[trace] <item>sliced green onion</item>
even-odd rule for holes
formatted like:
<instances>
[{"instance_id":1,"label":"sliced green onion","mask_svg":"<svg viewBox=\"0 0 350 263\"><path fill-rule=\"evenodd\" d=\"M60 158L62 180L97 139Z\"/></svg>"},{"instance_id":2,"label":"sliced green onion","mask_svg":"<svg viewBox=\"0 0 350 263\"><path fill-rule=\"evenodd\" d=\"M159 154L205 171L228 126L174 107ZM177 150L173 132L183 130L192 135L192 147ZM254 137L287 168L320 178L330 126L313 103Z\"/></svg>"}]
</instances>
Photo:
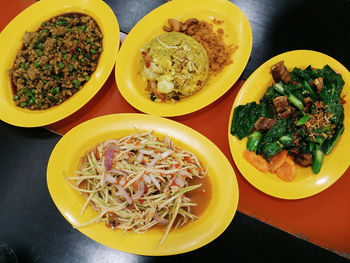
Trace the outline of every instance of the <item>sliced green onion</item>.
<instances>
[{"instance_id":1,"label":"sliced green onion","mask_svg":"<svg viewBox=\"0 0 350 263\"><path fill-rule=\"evenodd\" d=\"M26 107L27 105L27 103L25 102L21 102L20 105L20 107Z\"/></svg>"},{"instance_id":2,"label":"sliced green onion","mask_svg":"<svg viewBox=\"0 0 350 263\"><path fill-rule=\"evenodd\" d=\"M56 65L59 65L57 66L61 68L61 69L65 67L65 65L61 62L60 62Z\"/></svg>"},{"instance_id":3,"label":"sliced green onion","mask_svg":"<svg viewBox=\"0 0 350 263\"><path fill-rule=\"evenodd\" d=\"M97 54L97 50L91 49L90 48L90 53L93 54Z\"/></svg>"},{"instance_id":4,"label":"sliced green onion","mask_svg":"<svg viewBox=\"0 0 350 263\"><path fill-rule=\"evenodd\" d=\"M90 77L88 76L83 77L85 78L85 81L89 81L90 79Z\"/></svg>"},{"instance_id":5,"label":"sliced green onion","mask_svg":"<svg viewBox=\"0 0 350 263\"><path fill-rule=\"evenodd\" d=\"M16 101L20 98L19 97L18 95L14 95L13 99Z\"/></svg>"}]
</instances>

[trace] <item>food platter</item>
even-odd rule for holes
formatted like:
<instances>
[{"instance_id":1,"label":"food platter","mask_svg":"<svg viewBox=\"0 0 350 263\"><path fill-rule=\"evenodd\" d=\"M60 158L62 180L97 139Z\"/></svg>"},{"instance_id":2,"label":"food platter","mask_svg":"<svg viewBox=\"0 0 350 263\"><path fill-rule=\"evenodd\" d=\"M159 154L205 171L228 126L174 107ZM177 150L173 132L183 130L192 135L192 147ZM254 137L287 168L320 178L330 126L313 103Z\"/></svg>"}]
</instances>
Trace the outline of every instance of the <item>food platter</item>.
<instances>
[{"instance_id":1,"label":"food platter","mask_svg":"<svg viewBox=\"0 0 350 263\"><path fill-rule=\"evenodd\" d=\"M135 127L142 131L153 130L156 136L162 138L168 135L177 147L191 151L204 163L209 163L208 176L212 191L212 195L207 207L200 218L178 229L172 230L162 245L158 246L164 232L163 228L151 229L146 234L137 234L130 231L121 236L122 231L109 229L102 223L89 225L78 229L82 233L98 242L118 250L131 253L145 255L169 255L183 253L196 249L214 240L227 228L234 216L238 203L238 186L233 169L224 155L215 145L202 135L188 127L170 120L154 116L139 114L114 114L93 119L77 126L70 131L59 141L51 154L47 169L47 183L50 194L55 204L65 218L74 226L89 221L98 213L89 207L82 216L80 213L85 201L83 197L68 185L64 178L64 173L68 175L75 173L81 157L97 143L113 138L119 138L136 132Z\"/></svg>"},{"instance_id":2,"label":"food platter","mask_svg":"<svg viewBox=\"0 0 350 263\"><path fill-rule=\"evenodd\" d=\"M310 167L304 168L297 166L296 173L297 175L295 180L291 182L287 182L283 181L274 174L270 173L264 173L259 171L244 159L242 154L246 148L247 138L240 140L236 137L230 134L231 122L234 110L238 105L242 105L254 101L258 102L273 81L270 71L271 66L282 60L289 70L298 67L303 69L310 65L315 68L321 68L327 64L337 72L341 74L345 82L345 84L342 95L348 95L350 88L350 74L348 70L336 60L324 54L318 52L306 50L297 50L284 53L272 58L259 67L248 79L244 84L237 96L232 107L228 125L228 138L232 156L238 168L244 177L255 187L265 193L272 196L285 199L298 199L311 196L321 192L330 186L339 179L349 166L350 160L350 156L345 153L350 142L350 116L350 107L349 103L344 104L345 117L344 122L345 129L343 133L330 154L325 156L321 170L318 175L313 174Z\"/></svg>"},{"instance_id":3,"label":"food platter","mask_svg":"<svg viewBox=\"0 0 350 263\"><path fill-rule=\"evenodd\" d=\"M145 16L130 32L123 43L116 62L115 73L118 88L124 98L135 108L145 113L161 116L177 116L187 114L198 110L210 104L220 97L229 90L242 73L248 61L250 55L252 44L252 34L249 22L241 10L236 6L228 1L218 0L207 0L201 1L200 6L196 1L176 0L167 3L154 10ZM225 22L220 27L224 29L225 42L237 46L232 56L233 63L225 67L222 72L213 77L211 77L205 87L193 95L182 99L175 103L168 102L156 103L150 100L149 95L145 89L147 83L142 79L139 68L140 52L141 47L155 37L163 32L162 28L170 17L182 21L193 17L202 20L209 21L214 18Z\"/></svg>"},{"instance_id":4,"label":"food platter","mask_svg":"<svg viewBox=\"0 0 350 263\"><path fill-rule=\"evenodd\" d=\"M0 66L0 119L13 125L25 127L34 127L43 126L55 122L64 118L76 111L88 102L98 91L101 88L108 77L114 65L119 46L119 27L118 22L112 10L103 1L93 0L71 0L53 1L45 0L36 3L27 8L12 20L0 34L0 46L2 50L0 57L2 62ZM37 30L40 26L42 22L64 13L81 13L89 15L96 21L102 32L103 36L103 51L99 59L98 66L90 79L79 92L61 104L46 110L33 111L15 106L13 99L12 89L8 71L12 66L16 55L22 46L22 37L26 31L32 32Z\"/></svg>"}]
</instances>

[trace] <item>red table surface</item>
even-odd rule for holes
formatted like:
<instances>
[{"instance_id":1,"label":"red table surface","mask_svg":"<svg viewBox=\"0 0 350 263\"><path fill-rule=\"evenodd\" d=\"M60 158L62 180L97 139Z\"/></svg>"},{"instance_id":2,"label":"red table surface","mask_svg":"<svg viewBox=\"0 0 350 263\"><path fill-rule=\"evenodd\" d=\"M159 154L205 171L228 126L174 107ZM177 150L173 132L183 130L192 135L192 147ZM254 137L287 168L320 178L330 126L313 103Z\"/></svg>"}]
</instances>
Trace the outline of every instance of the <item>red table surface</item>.
<instances>
[{"instance_id":1,"label":"red table surface","mask_svg":"<svg viewBox=\"0 0 350 263\"><path fill-rule=\"evenodd\" d=\"M196 112L183 116L170 118L192 128L204 135L217 145L226 156L234 168L239 186L239 199L238 210L257 219L346 257L350 258L350 197L348 193L350 188L350 171L349 167L339 180L326 190L314 196L299 200L283 200L269 196L253 187L243 176L239 171L232 158L229 147L227 133L230 111L235 98L244 81L240 79L225 95L210 105ZM82 108L70 116L46 127L51 130L60 134L64 134L77 125L92 118L108 114L121 113L141 113L128 104L121 95L116 85L113 70L105 84L93 99ZM0 10L6 10L0 18L0 28L3 29L17 14L35 1L31 0L18 0L14 1L0 1Z\"/></svg>"}]
</instances>

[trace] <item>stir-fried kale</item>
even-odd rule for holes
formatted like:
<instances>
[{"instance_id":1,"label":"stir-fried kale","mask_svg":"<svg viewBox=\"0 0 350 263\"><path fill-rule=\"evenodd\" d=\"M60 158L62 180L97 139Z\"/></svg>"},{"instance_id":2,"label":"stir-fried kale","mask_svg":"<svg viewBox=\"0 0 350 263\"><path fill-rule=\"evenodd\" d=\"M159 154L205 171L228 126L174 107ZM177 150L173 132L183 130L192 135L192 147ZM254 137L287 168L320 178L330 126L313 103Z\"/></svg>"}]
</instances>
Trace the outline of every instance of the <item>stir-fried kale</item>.
<instances>
[{"instance_id":1,"label":"stir-fried kale","mask_svg":"<svg viewBox=\"0 0 350 263\"><path fill-rule=\"evenodd\" d=\"M291 150L296 162L303 159L298 157L308 155L310 162L299 164L303 166L312 165L312 171L317 174L320 171L325 153L329 154L344 130L344 110L341 100L341 93L345 83L340 74L336 73L330 66L326 65L321 69L315 69L310 66L303 70L299 68L295 68L290 72L290 81L288 82L275 79L276 83L268 87L264 95L261 99L258 104L254 102L239 106L235 108L231 128L231 133L241 139L248 136L247 149L263 155L268 160L275 155L284 149ZM261 121L262 117L278 120L267 130L259 130L258 120ZM273 73L274 78L280 74L276 70ZM283 71L284 76L289 72ZM297 152L300 156L294 156Z\"/></svg>"},{"instance_id":2,"label":"stir-fried kale","mask_svg":"<svg viewBox=\"0 0 350 263\"><path fill-rule=\"evenodd\" d=\"M256 102L252 102L245 105L241 105L235 108L231 126L231 134L237 136L240 140L245 137L249 135L253 128L255 123L261 115L261 107Z\"/></svg>"}]
</instances>

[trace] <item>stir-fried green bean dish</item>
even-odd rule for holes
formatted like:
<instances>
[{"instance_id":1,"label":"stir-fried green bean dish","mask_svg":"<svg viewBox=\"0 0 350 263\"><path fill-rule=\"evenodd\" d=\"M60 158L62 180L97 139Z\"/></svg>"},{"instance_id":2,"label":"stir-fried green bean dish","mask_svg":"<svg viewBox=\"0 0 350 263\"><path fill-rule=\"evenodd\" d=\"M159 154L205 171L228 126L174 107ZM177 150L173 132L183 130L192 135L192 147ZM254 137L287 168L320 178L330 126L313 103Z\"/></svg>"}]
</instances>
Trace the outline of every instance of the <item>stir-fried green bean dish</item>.
<instances>
[{"instance_id":1,"label":"stir-fried green bean dish","mask_svg":"<svg viewBox=\"0 0 350 263\"><path fill-rule=\"evenodd\" d=\"M96 22L89 16L83 14L73 13L60 15L42 23L38 31L34 32L26 32L23 38L23 44L22 48L16 56L13 67L8 71L12 82L15 105L32 110L43 110L60 104L81 89L90 78L96 69L99 57L103 50L102 45L103 36Z\"/></svg>"},{"instance_id":2,"label":"stir-fried green bean dish","mask_svg":"<svg viewBox=\"0 0 350 263\"><path fill-rule=\"evenodd\" d=\"M269 163L275 156L283 150L288 151L288 155L295 163L304 167L311 166L315 174L320 172L324 156L330 153L343 131L344 110L341 95L344 84L343 77L327 65L320 69L313 68L309 65L306 69L295 68L291 71L287 70L282 60L271 67L271 73L275 82L268 88L258 104L253 102L238 106L234 111L231 128L231 133L241 139L248 135L247 150L256 153L257 156L261 156Z\"/></svg>"},{"instance_id":3,"label":"stir-fried green bean dish","mask_svg":"<svg viewBox=\"0 0 350 263\"><path fill-rule=\"evenodd\" d=\"M192 179L205 177L207 172L194 154L176 147L167 135L162 141L150 132L144 132L106 141L96 146L83 157L76 175L72 177L67 178L67 182L86 197L86 202L81 212L82 214L89 203L98 213L97 217L78 228L91 223L104 222L109 228L122 230L123 232L131 230L138 233L144 233L153 226L160 225L167 226L160 244L164 241L172 227L179 227L197 218L193 211L193 207L198 205L187 195L203 185L201 184L191 184ZM74 185L68 180L75 180Z\"/></svg>"}]
</instances>

